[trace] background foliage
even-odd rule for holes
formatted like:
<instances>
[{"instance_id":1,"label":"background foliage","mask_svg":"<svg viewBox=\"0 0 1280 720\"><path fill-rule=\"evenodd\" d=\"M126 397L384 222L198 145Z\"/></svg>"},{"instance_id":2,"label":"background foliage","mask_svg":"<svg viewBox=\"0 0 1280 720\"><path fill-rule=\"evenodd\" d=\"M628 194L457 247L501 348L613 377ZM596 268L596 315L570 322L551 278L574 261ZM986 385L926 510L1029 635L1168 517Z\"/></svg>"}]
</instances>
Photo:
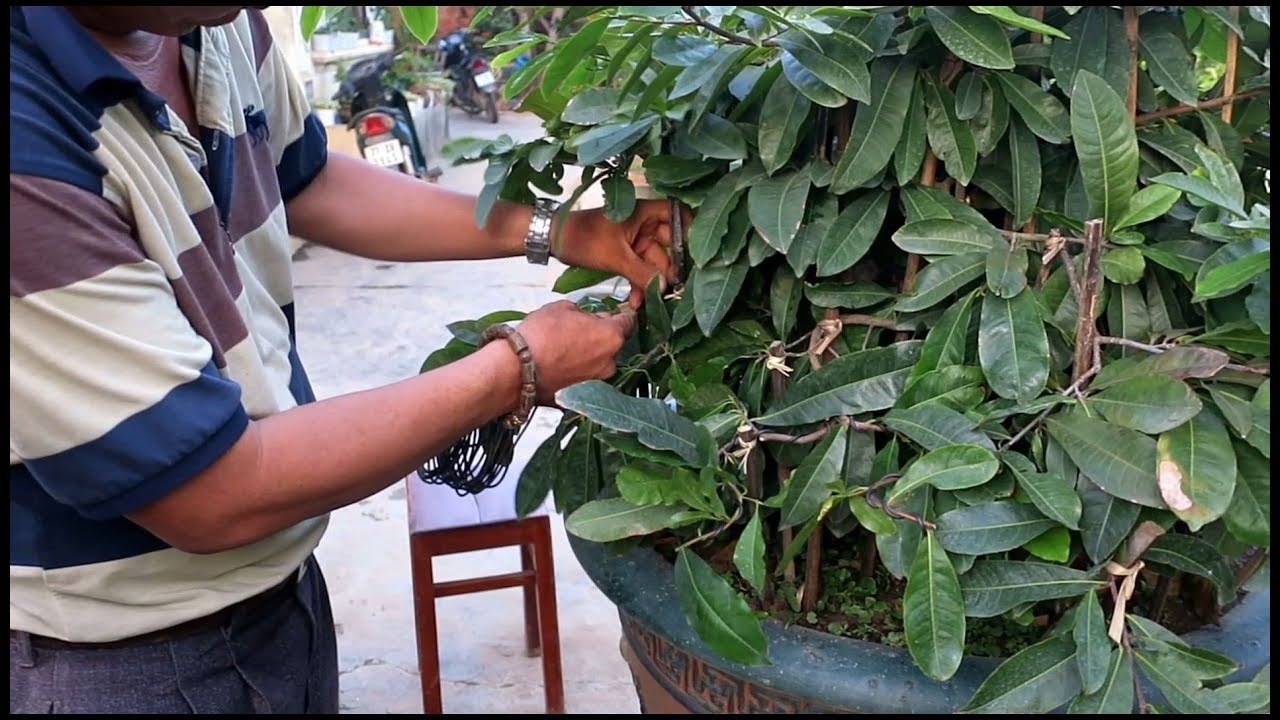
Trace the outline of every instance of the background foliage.
<instances>
[{"instance_id":1,"label":"background foliage","mask_svg":"<svg viewBox=\"0 0 1280 720\"><path fill-rule=\"evenodd\" d=\"M642 540L672 551L680 603L702 639L731 661L768 662L758 609L778 600L810 612L840 568L902 580L902 639L924 675L945 681L971 649L966 630L992 618L1046 629L996 670L966 706L970 711L1252 711L1269 704L1269 679L1222 685L1238 668L1232 659L1187 646L1170 629L1174 606L1209 624L1243 592L1269 587L1269 9L1261 6L1025 7L586 6L553 9L578 30L555 39L522 24L492 41L514 54L555 41L507 82L504 91L545 120L547 137L531 142L461 141L450 147L458 162L489 162L476 220L483 225L494 200L560 192L565 172L582 172L580 190L601 182L609 217L629 216L641 177L647 191L697 208L683 251L685 282L671 295L649 287L643 330L622 355L618 377L562 391L563 423L523 471L516 501L527 512L551 494L570 531L588 540L624 545ZM455 340L428 359L425 369L468 354L483 319L453 324ZM556 286L566 292L593 285L600 277L572 270Z\"/></svg>"}]
</instances>

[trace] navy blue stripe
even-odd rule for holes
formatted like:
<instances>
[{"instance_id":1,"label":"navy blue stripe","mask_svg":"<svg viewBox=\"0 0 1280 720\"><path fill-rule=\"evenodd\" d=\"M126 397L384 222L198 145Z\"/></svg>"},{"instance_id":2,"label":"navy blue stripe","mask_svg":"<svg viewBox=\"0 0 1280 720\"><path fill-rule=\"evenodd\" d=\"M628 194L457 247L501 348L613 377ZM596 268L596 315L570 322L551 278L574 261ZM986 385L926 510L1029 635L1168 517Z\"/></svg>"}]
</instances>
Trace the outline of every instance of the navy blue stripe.
<instances>
[{"instance_id":1,"label":"navy blue stripe","mask_svg":"<svg viewBox=\"0 0 1280 720\"><path fill-rule=\"evenodd\" d=\"M93 520L86 518L74 509L55 500L42 488L25 465L11 466L10 477L11 519L11 566L35 567L51 570L129 558L168 548L167 544L139 526L125 519Z\"/></svg>"},{"instance_id":2,"label":"navy blue stripe","mask_svg":"<svg viewBox=\"0 0 1280 720\"><path fill-rule=\"evenodd\" d=\"M327 135L323 124L315 114L311 113L305 118L303 135L286 147L276 170L283 201L287 203L303 191L319 173L323 168L327 160Z\"/></svg>"},{"instance_id":3,"label":"navy blue stripe","mask_svg":"<svg viewBox=\"0 0 1280 720\"><path fill-rule=\"evenodd\" d=\"M93 519L117 518L157 500L206 469L239 439L249 422L240 400L240 385L223 378L211 361L199 377L172 390L158 403L130 417L98 439L47 457L26 460L32 475L52 497Z\"/></svg>"},{"instance_id":4,"label":"navy blue stripe","mask_svg":"<svg viewBox=\"0 0 1280 720\"><path fill-rule=\"evenodd\" d=\"M199 136L208 161L204 169L206 176L206 182L212 195L221 223L225 226L228 221L228 215L232 202L236 156L233 138L225 132L215 129L199 127Z\"/></svg>"},{"instance_id":5,"label":"navy blue stripe","mask_svg":"<svg viewBox=\"0 0 1280 720\"><path fill-rule=\"evenodd\" d=\"M296 334L295 304L291 303L281 307L287 320L291 346L289 356L291 371L289 386L291 393L299 405L315 402L316 398L304 366L297 351Z\"/></svg>"}]
</instances>

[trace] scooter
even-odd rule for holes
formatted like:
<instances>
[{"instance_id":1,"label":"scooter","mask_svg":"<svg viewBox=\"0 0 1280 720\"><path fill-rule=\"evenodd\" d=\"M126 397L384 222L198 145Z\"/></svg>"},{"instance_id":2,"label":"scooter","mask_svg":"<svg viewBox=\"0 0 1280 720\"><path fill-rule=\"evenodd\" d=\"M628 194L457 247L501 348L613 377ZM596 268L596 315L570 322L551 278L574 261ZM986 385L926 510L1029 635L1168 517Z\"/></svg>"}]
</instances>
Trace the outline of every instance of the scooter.
<instances>
[{"instance_id":1,"label":"scooter","mask_svg":"<svg viewBox=\"0 0 1280 720\"><path fill-rule=\"evenodd\" d=\"M451 103L473 116L484 115L490 123L496 124L500 116L497 105L498 85L489 60L472 42L470 35L465 30L459 30L447 35L438 42L437 55L440 66L449 74L455 85L451 98Z\"/></svg>"},{"instance_id":2,"label":"scooter","mask_svg":"<svg viewBox=\"0 0 1280 720\"><path fill-rule=\"evenodd\" d=\"M410 109L404 94L383 84L383 76L393 65L397 53L384 53L353 64L332 99L338 103L337 118L356 134L357 148L364 159L376 165L394 169L421 179L434 180L439 170L430 170L417 133L414 128Z\"/></svg>"}]
</instances>

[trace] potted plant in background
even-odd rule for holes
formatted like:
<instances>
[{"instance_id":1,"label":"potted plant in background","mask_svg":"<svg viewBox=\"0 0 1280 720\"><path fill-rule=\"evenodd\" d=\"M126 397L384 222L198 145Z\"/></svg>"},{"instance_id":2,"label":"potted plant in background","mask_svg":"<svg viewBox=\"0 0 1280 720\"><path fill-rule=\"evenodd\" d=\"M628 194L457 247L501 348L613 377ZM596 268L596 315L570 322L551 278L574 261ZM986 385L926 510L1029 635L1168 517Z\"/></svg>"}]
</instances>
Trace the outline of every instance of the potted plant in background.
<instances>
[{"instance_id":1,"label":"potted plant in background","mask_svg":"<svg viewBox=\"0 0 1280 720\"><path fill-rule=\"evenodd\" d=\"M623 6L556 9L579 27L510 78L504 91L546 122L544 139L454 142L457 161L489 161L476 221L483 225L494 198L530 201L536 191L555 192L569 168L582 168L582 190L599 181L609 217L628 217L638 193L629 170L638 162L650 191L696 208L696 218L677 241L683 284L670 294L650 286L641 329L620 358L618 377L562 391L563 421L521 474L516 502L525 512L552 495L583 566L621 612L627 654L646 710L716 712L823 710L865 712L1250 712L1269 706L1269 10L1264 7L1179 6L889 7ZM519 313L452 324L455 339L427 360L426 369L468 354L483 325ZM494 38L513 52L547 37L519 27ZM556 288L587 288L602 278L570 270Z\"/></svg>"}]
</instances>

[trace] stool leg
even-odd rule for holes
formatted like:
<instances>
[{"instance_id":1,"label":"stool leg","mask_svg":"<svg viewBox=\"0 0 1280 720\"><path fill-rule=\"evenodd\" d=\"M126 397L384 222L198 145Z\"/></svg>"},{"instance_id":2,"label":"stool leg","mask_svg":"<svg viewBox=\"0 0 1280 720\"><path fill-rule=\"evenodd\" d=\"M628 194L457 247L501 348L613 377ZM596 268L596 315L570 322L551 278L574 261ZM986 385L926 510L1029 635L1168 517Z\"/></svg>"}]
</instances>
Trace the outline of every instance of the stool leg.
<instances>
[{"instance_id":1,"label":"stool leg","mask_svg":"<svg viewBox=\"0 0 1280 720\"><path fill-rule=\"evenodd\" d=\"M542 515L534 532L534 546L539 619L541 635L543 667L547 714L565 714L565 704L558 625L554 567L549 521Z\"/></svg>"},{"instance_id":2,"label":"stool leg","mask_svg":"<svg viewBox=\"0 0 1280 720\"><path fill-rule=\"evenodd\" d=\"M538 657L541 653L541 644L539 632L537 595L534 581L527 581L523 587L525 628L527 657ZM530 544L522 543L520 549L522 571L535 570L536 566L533 550Z\"/></svg>"},{"instance_id":3,"label":"stool leg","mask_svg":"<svg viewBox=\"0 0 1280 720\"><path fill-rule=\"evenodd\" d=\"M416 632L419 668L424 714L443 714L442 704L435 591L432 562L434 557L421 537L410 537L410 547Z\"/></svg>"}]
</instances>

